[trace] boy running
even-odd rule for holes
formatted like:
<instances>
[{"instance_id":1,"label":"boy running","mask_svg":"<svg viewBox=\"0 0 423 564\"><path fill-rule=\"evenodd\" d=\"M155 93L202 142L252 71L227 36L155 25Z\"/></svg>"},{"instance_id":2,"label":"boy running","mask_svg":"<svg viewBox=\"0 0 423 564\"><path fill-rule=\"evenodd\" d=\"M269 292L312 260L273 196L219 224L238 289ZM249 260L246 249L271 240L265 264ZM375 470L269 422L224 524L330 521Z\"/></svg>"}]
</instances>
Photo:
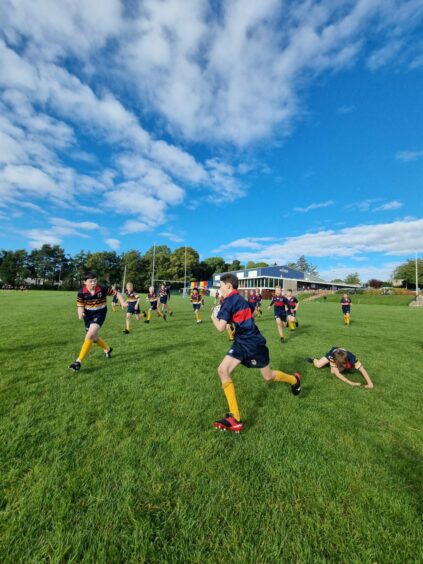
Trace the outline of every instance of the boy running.
<instances>
[{"instance_id":1,"label":"boy running","mask_svg":"<svg viewBox=\"0 0 423 564\"><path fill-rule=\"evenodd\" d=\"M299 307L299 303L296 297L292 295L292 290L288 289L286 293L287 305L287 313L290 331L294 331L298 327L298 323L296 319L296 315Z\"/></svg>"},{"instance_id":2,"label":"boy running","mask_svg":"<svg viewBox=\"0 0 423 564\"><path fill-rule=\"evenodd\" d=\"M127 306L126 323L126 327L123 331L123 333L128 334L130 333L130 324L131 316L135 315L136 319L139 321L141 317L140 315L139 302L139 296L134 291L133 283L129 282L126 285L126 302Z\"/></svg>"},{"instance_id":3,"label":"boy running","mask_svg":"<svg viewBox=\"0 0 423 564\"><path fill-rule=\"evenodd\" d=\"M116 295L122 308L126 305L120 293L115 291L112 287L100 286L97 282L96 274L92 272L87 272L83 277L84 284L77 294L77 311L79 320L84 320L86 333L85 339L78 357L68 368L76 372L80 370L82 363L89 352L93 343L102 348L106 359L111 358L112 348L107 345L99 336L99 331L105 320L107 312L107 296L111 296Z\"/></svg>"},{"instance_id":4,"label":"boy running","mask_svg":"<svg viewBox=\"0 0 423 564\"><path fill-rule=\"evenodd\" d=\"M283 293L280 287L276 287L275 292L268 307L269 310L273 305L274 309L274 315L276 322L281 342L284 342L283 327L287 327L287 314L288 300L283 295Z\"/></svg>"},{"instance_id":5,"label":"boy running","mask_svg":"<svg viewBox=\"0 0 423 564\"><path fill-rule=\"evenodd\" d=\"M344 293L342 299L341 298L341 303L343 314L343 318L344 324L349 325L350 323L350 313L352 300L349 298L348 294Z\"/></svg>"},{"instance_id":6,"label":"boy running","mask_svg":"<svg viewBox=\"0 0 423 564\"><path fill-rule=\"evenodd\" d=\"M197 324L202 323L201 317L200 315L200 311L202 304L202 297L199 292L198 288L193 288L190 299L194 311Z\"/></svg>"},{"instance_id":7,"label":"boy running","mask_svg":"<svg viewBox=\"0 0 423 564\"><path fill-rule=\"evenodd\" d=\"M342 348L336 347L332 347L326 354L325 356L319 359L309 357L305 358L306 362L312 363L317 368L321 368L330 364L331 373L335 375L340 380L352 386L360 386L361 384L350 380L341 373L346 370L350 371L357 370L362 374L366 382L365 388L372 389L374 386L367 372L361 363L353 353Z\"/></svg>"},{"instance_id":8,"label":"boy running","mask_svg":"<svg viewBox=\"0 0 423 564\"><path fill-rule=\"evenodd\" d=\"M154 289L155 288L151 286L150 288L149 286L149 292L147 296L146 297L146 301L149 302L150 306L148 310L147 317L147 319L143 322L145 323L149 323L151 319L152 310L156 312L158 317L162 317L166 322L166 314L162 314L159 309L158 306L158 299L159 299Z\"/></svg>"},{"instance_id":9,"label":"boy running","mask_svg":"<svg viewBox=\"0 0 423 564\"><path fill-rule=\"evenodd\" d=\"M162 314L164 319L166 319L167 312L171 316L173 315L173 311L169 309L167 304L168 302L169 297L169 293L167 288L165 284L161 284L160 288L159 289L159 300Z\"/></svg>"},{"instance_id":10,"label":"boy running","mask_svg":"<svg viewBox=\"0 0 423 564\"><path fill-rule=\"evenodd\" d=\"M262 315L261 303L263 298L261 293L258 288L255 290L256 296L256 306L259 317L263 316Z\"/></svg>"},{"instance_id":11,"label":"boy running","mask_svg":"<svg viewBox=\"0 0 423 564\"><path fill-rule=\"evenodd\" d=\"M292 375L270 369L269 361L269 352L266 346L266 341L255 324L249 303L238 293L238 278L232 274L224 274L220 280L220 292L224 299L222 304L216 315L212 314L212 321L219 332L224 332L228 323L233 323L235 327L235 341L219 366L217 370L229 407L229 412L224 419L213 422L213 426L220 429L238 432L242 430L243 426L236 397L234 384L231 378L231 374L240 363L249 368L258 368L266 381L274 381L290 383L293 395L298 395L301 391L301 375L297 372Z\"/></svg>"}]
</instances>

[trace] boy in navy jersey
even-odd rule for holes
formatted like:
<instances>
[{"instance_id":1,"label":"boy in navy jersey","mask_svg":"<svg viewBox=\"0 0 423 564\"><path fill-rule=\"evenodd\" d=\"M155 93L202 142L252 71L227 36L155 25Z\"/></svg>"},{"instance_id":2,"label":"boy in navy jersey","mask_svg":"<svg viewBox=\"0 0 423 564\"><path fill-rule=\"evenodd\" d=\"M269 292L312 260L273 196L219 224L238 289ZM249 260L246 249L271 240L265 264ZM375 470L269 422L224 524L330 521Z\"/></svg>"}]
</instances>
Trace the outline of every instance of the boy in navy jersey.
<instances>
[{"instance_id":1,"label":"boy in navy jersey","mask_svg":"<svg viewBox=\"0 0 423 564\"><path fill-rule=\"evenodd\" d=\"M263 298L261 293L257 287L255 291L256 297L256 306L257 312L259 317L263 316L262 315L261 303Z\"/></svg>"},{"instance_id":2,"label":"boy in navy jersey","mask_svg":"<svg viewBox=\"0 0 423 564\"><path fill-rule=\"evenodd\" d=\"M342 298L341 301L341 305L342 307L344 324L349 325L350 323L350 313L352 300L347 296L349 295L345 293Z\"/></svg>"},{"instance_id":3,"label":"boy in navy jersey","mask_svg":"<svg viewBox=\"0 0 423 564\"><path fill-rule=\"evenodd\" d=\"M164 319L166 319L166 316L168 312L171 317L173 315L173 311L168 308L168 303L170 291L170 287L168 291L168 289L165 284L161 284L160 288L159 289L159 300L161 308L161 311Z\"/></svg>"},{"instance_id":4,"label":"boy in navy jersey","mask_svg":"<svg viewBox=\"0 0 423 564\"><path fill-rule=\"evenodd\" d=\"M69 367L73 371L79 371L82 363L87 355L93 343L103 349L105 358L109 359L111 356L112 348L107 345L99 336L99 331L105 320L107 312L107 296L111 296L116 295L121 306L125 307L125 303L120 293L115 291L112 287L100 286L97 282L96 274L92 272L87 272L83 278L84 285L79 291L77 295L77 311L79 320L84 320L86 333L85 339L78 357Z\"/></svg>"},{"instance_id":5,"label":"boy in navy jersey","mask_svg":"<svg viewBox=\"0 0 423 564\"><path fill-rule=\"evenodd\" d=\"M294 331L298 327L298 323L296 319L296 315L299 307L299 303L296 297L292 295L292 290L288 289L286 292L287 306L287 313L290 331Z\"/></svg>"},{"instance_id":6,"label":"boy in navy jersey","mask_svg":"<svg viewBox=\"0 0 423 564\"><path fill-rule=\"evenodd\" d=\"M270 304L268 307L269 310L273 305L274 309L274 315L276 322L281 342L284 342L283 327L287 327L287 311L288 303L287 299L283 295L283 293L280 287L276 287L275 292L273 296Z\"/></svg>"},{"instance_id":7,"label":"boy in navy jersey","mask_svg":"<svg viewBox=\"0 0 423 564\"><path fill-rule=\"evenodd\" d=\"M200 311L202 304L202 297L199 292L198 288L193 288L190 299L195 315L197 324L202 323L201 317L200 315Z\"/></svg>"},{"instance_id":8,"label":"boy in navy jersey","mask_svg":"<svg viewBox=\"0 0 423 564\"><path fill-rule=\"evenodd\" d=\"M230 349L219 366L217 370L229 407L229 412L224 419L213 422L213 426L220 429L238 432L242 430L243 426L235 392L235 387L230 375L240 363L249 368L259 368L265 381L278 381L290 383L293 395L298 395L301 390L301 375L297 372L292 375L270 369L269 361L269 352L266 346L266 341L255 324L252 311L248 302L238 293L238 278L232 274L224 274L220 280L220 292L224 299L218 312L212 314L212 321L218 331L224 332L228 323L232 323L235 327L234 341Z\"/></svg>"},{"instance_id":9,"label":"boy in navy jersey","mask_svg":"<svg viewBox=\"0 0 423 564\"><path fill-rule=\"evenodd\" d=\"M307 357L306 361L313 364L317 368L321 368L330 364L331 373L335 375L340 380L352 386L360 386L360 383L354 382L350 380L342 374L345 371L353 371L354 369L359 371L365 379L366 383L365 387L371 390L374 386L367 372L361 363L353 353L342 348L336 347L332 347L326 354L325 356L319 359Z\"/></svg>"},{"instance_id":10,"label":"boy in navy jersey","mask_svg":"<svg viewBox=\"0 0 423 564\"><path fill-rule=\"evenodd\" d=\"M156 293L153 286L152 286L150 287L149 288L149 292L147 296L146 297L146 301L149 302L149 307L147 315L147 319L145 319L144 323L149 323L151 319L151 315L153 311L155 311L158 317L163 317L164 320L166 320L166 314L162 314L159 309L158 306L158 302L159 298Z\"/></svg>"},{"instance_id":11,"label":"boy in navy jersey","mask_svg":"<svg viewBox=\"0 0 423 564\"><path fill-rule=\"evenodd\" d=\"M126 285L126 301L127 307L126 322L126 326L122 333L129 334L130 332L130 322L132 315L136 315L135 316L138 322L141 318L139 304L139 296L134 291L133 283L129 282Z\"/></svg>"}]
</instances>

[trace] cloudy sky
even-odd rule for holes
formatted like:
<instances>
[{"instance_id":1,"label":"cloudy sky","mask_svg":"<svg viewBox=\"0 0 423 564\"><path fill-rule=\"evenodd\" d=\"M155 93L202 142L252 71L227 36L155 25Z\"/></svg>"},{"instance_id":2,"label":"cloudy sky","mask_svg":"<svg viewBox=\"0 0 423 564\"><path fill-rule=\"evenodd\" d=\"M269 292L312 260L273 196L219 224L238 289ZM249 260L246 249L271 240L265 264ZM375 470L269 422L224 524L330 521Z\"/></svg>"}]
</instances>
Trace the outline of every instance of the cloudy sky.
<instances>
[{"instance_id":1,"label":"cloudy sky","mask_svg":"<svg viewBox=\"0 0 423 564\"><path fill-rule=\"evenodd\" d=\"M83 0L1 0L0 11L0 249L36 248L44 243L61 244L71 255L81 250L145 250L154 243L174 247L190 244L204 257L213 256L284 263L304 254L330 279L357 270L363 278L387 278L397 264L423 250L423 0L148 0L105 0L96 3Z\"/></svg>"}]
</instances>

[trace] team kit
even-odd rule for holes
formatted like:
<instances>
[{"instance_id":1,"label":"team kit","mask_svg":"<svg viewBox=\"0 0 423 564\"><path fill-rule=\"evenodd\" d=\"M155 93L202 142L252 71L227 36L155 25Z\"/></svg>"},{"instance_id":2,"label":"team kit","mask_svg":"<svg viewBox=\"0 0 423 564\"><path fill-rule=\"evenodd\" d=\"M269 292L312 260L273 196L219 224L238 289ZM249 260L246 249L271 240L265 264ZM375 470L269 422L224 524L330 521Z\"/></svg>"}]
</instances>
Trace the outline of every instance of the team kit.
<instances>
[{"instance_id":1,"label":"team kit","mask_svg":"<svg viewBox=\"0 0 423 564\"><path fill-rule=\"evenodd\" d=\"M221 275L219 288L215 296L215 302L210 319L218 332L226 332L230 343L230 348L217 368L217 371L228 406L226 416L213 422L213 427L225 431L241 432L244 425L242 421L232 374L239 365L259 370L264 380L268 382L280 382L289 384L293 395L297 396L301 393L302 377L298 371L291 374L271 368L269 351L265 338L260 331L255 320L263 315L262 304L262 296L259 290L250 290L246 300L238 290L238 278L232 273ZM77 295L77 317L84 322L86 334L78 358L68 367L75 372L79 371L93 344L102 349L106 360L111 358L113 349L99 336L100 330L105 321L107 312L107 297L112 297L112 311L119 307L126 310L124 334L130 335L133 315L139 322L142 318L146 324L151 323L153 315L162 321L167 321L167 317L175 313L169 308L170 294L170 286L162 283L157 293L152 285L145 299L147 308L143 310L140 304L141 296L135 292L132 282L126 283L124 295L116 287L99 285L95 272L87 272L83 278L83 285ZM305 357L305 361L311 363L316 368L330 367L330 373L346 384L357 387L362 384L348 379L348 373L356 370L362 375L367 389L373 388L373 384L366 370L358 359L352 352L334 345L322 358ZM281 343L285 342L284 328L295 332L298 327L297 313L299 308L299 302L290 289L285 292L280 288L275 288L268 310L272 308ZM197 287L191 291L190 298L196 323L201 324L205 305L204 296ZM347 294L343 294L341 304L344 325L350 325L351 309L351 300Z\"/></svg>"}]
</instances>

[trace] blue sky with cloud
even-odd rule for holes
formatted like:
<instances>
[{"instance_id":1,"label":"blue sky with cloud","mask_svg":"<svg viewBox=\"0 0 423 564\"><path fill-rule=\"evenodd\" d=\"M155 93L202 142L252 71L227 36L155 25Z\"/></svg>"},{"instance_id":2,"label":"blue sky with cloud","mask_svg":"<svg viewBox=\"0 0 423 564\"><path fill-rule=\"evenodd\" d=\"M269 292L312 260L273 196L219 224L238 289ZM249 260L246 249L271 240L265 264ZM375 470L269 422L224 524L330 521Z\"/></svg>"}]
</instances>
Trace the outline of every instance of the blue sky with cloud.
<instances>
[{"instance_id":1,"label":"blue sky with cloud","mask_svg":"<svg viewBox=\"0 0 423 564\"><path fill-rule=\"evenodd\" d=\"M387 278L398 263L423 250L423 103L423 0L304 0L300 1L264 0L260 2L187 0L118 1L3 0L0 10L0 248L34 248L44 243L61 244L67 251L148 249L152 244L192 245L205 257L219 254L229 259L287 262L304 253L330 279L357 270L365 281L370 277Z\"/></svg>"}]
</instances>

